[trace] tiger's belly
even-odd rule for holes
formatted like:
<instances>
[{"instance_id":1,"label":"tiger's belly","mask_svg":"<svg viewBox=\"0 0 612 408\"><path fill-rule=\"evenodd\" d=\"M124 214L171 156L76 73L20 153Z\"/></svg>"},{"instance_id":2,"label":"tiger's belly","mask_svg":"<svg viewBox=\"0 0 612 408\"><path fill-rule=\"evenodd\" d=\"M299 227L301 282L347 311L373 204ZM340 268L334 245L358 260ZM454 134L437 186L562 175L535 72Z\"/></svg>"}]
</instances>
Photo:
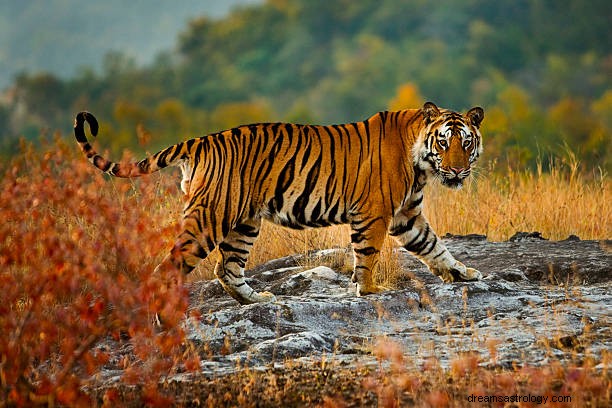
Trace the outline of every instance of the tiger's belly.
<instances>
[{"instance_id":1,"label":"tiger's belly","mask_svg":"<svg viewBox=\"0 0 612 408\"><path fill-rule=\"evenodd\" d=\"M350 218L346 206L343 202L339 201L335 202L327 202L321 198L311 197L311 200L284 200L282 203L275 199L270 202L262 213L262 218L282 226L293 229L315 228L350 223Z\"/></svg>"}]
</instances>

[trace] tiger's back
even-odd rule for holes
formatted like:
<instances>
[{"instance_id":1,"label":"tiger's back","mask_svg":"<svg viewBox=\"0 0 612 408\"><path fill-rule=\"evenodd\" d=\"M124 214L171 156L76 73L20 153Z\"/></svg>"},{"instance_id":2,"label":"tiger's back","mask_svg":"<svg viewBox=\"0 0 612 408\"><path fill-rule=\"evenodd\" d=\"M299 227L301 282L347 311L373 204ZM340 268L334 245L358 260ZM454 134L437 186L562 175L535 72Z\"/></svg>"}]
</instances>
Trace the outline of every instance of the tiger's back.
<instances>
[{"instance_id":1,"label":"tiger's back","mask_svg":"<svg viewBox=\"0 0 612 408\"><path fill-rule=\"evenodd\" d=\"M120 177L135 177L172 165L181 165L187 198L183 219L183 229L172 251L158 267L157 272L176 267L187 274L216 247L220 253L215 273L228 293L242 303L249 303L274 300L272 293L256 293L244 280L244 267L263 218L290 228L315 227L349 223L352 229L351 239L355 255L354 282L358 283L358 293L365 294L379 291L371 279L384 238L388 232L428 265L432 271L447 281L478 278L481 274L455 260L441 243L422 214L422 187L429 177L441 175L452 184L460 184L481 151L478 127L483 116L481 108L474 108L464 115L438 108L430 102L421 109L377 113L366 121L341 125L321 126L276 123L247 125L174 145L138 163L119 164L101 158L88 143L83 130L84 121L88 121L95 136L98 124L90 113L77 114L75 134L82 149L97 168ZM436 139L448 142L447 150Z\"/></svg>"},{"instance_id":2,"label":"tiger's back","mask_svg":"<svg viewBox=\"0 0 612 408\"><path fill-rule=\"evenodd\" d=\"M351 213L367 210L364 205L373 201L390 211L399 207L412 183L413 167L400 159L404 155L399 153L404 145L394 133L382 131L388 112L376 115L365 122L344 125L318 126L275 123L244 126L202 138L191 148L189 161L194 169L190 175L189 199L196 197L194 204L213 209L217 219L225 219L230 226L245 218L265 218L291 228L317 227L350 222ZM220 224L213 219L211 225ZM226 230L215 233L225 235Z\"/></svg>"}]
</instances>

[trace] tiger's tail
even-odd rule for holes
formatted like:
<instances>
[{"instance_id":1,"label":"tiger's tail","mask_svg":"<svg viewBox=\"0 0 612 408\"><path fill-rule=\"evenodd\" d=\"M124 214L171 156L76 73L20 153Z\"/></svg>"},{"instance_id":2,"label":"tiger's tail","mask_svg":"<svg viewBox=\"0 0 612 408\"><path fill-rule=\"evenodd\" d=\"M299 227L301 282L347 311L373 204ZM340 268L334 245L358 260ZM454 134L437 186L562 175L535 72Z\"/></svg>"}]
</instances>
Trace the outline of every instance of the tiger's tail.
<instances>
[{"instance_id":1,"label":"tiger's tail","mask_svg":"<svg viewBox=\"0 0 612 408\"><path fill-rule=\"evenodd\" d=\"M99 127L98 122L94 115L86 111L82 111L77 114L75 118L74 131L75 137L81 149L91 163L100 170L111 175L122 178L127 178L138 177L155 172L166 167L178 164L182 161L187 158L187 147L186 143L180 143L169 147L149 157L138 162L126 163L119 163L111 161L101 156L93 147L89 142L85 133L84 122L88 122L93 138L97 135Z\"/></svg>"}]
</instances>

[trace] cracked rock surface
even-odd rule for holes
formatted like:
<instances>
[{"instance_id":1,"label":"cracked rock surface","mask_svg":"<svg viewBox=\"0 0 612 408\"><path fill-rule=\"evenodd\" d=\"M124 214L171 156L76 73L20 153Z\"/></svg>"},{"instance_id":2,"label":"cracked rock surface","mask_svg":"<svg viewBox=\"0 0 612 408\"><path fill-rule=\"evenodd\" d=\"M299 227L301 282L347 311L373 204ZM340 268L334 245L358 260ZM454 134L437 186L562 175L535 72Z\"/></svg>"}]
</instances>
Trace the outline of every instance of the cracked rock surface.
<instances>
[{"instance_id":1,"label":"cracked rock surface","mask_svg":"<svg viewBox=\"0 0 612 408\"><path fill-rule=\"evenodd\" d=\"M537 233L519 233L507 242L490 242L481 236L446 236L444 241L456 258L482 272L486 278L476 282L444 284L405 250L394 251L403 271L396 282L396 290L357 298L349 284L349 274L329 267L335 263L326 261L352 255L345 249L335 249L275 260L247 272L252 286L257 290L269 290L277 295L277 303L241 306L224 292L216 280L192 283L190 307L199 311L202 317L199 321L186 323L189 339L207 350L202 372L205 376L223 374L245 365L283 364L292 359L334 358L348 364L362 364L376 361L372 354L373 345L380 337L402 344L402 350L416 365L433 356L444 366L461 353L477 353L483 365L508 366L515 364L545 364L552 358L562 361L592 359L599 363L603 353L610 350L612 243L608 241L585 241L573 236L563 241L546 241ZM308 268L299 265L314 263L320 266Z\"/></svg>"}]
</instances>

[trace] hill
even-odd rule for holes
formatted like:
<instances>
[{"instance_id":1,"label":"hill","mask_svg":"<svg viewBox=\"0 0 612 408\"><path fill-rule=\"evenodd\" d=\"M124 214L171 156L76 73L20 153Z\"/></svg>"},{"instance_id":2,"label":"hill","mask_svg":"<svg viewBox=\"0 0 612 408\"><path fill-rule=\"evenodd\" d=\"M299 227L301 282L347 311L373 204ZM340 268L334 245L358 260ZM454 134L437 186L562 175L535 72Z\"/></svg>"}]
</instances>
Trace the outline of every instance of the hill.
<instances>
[{"instance_id":1,"label":"hill","mask_svg":"<svg viewBox=\"0 0 612 408\"><path fill-rule=\"evenodd\" d=\"M161 0L137 0L126 2L115 0L100 2L86 2L75 0L33 0L27 1L0 1L0 89L6 88L20 71L38 72L46 71L65 79L72 77L85 67L100 69L104 55L109 51L118 51L131 56L140 65L152 63L157 53L171 49L175 46L177 33L184 28L190 18L201 15L220 18L227 14L232 7L242 4L252 4L261 0L226 0L222 2L207 0L186 0L175 3Z\"/></svg>"}]
</instances>

